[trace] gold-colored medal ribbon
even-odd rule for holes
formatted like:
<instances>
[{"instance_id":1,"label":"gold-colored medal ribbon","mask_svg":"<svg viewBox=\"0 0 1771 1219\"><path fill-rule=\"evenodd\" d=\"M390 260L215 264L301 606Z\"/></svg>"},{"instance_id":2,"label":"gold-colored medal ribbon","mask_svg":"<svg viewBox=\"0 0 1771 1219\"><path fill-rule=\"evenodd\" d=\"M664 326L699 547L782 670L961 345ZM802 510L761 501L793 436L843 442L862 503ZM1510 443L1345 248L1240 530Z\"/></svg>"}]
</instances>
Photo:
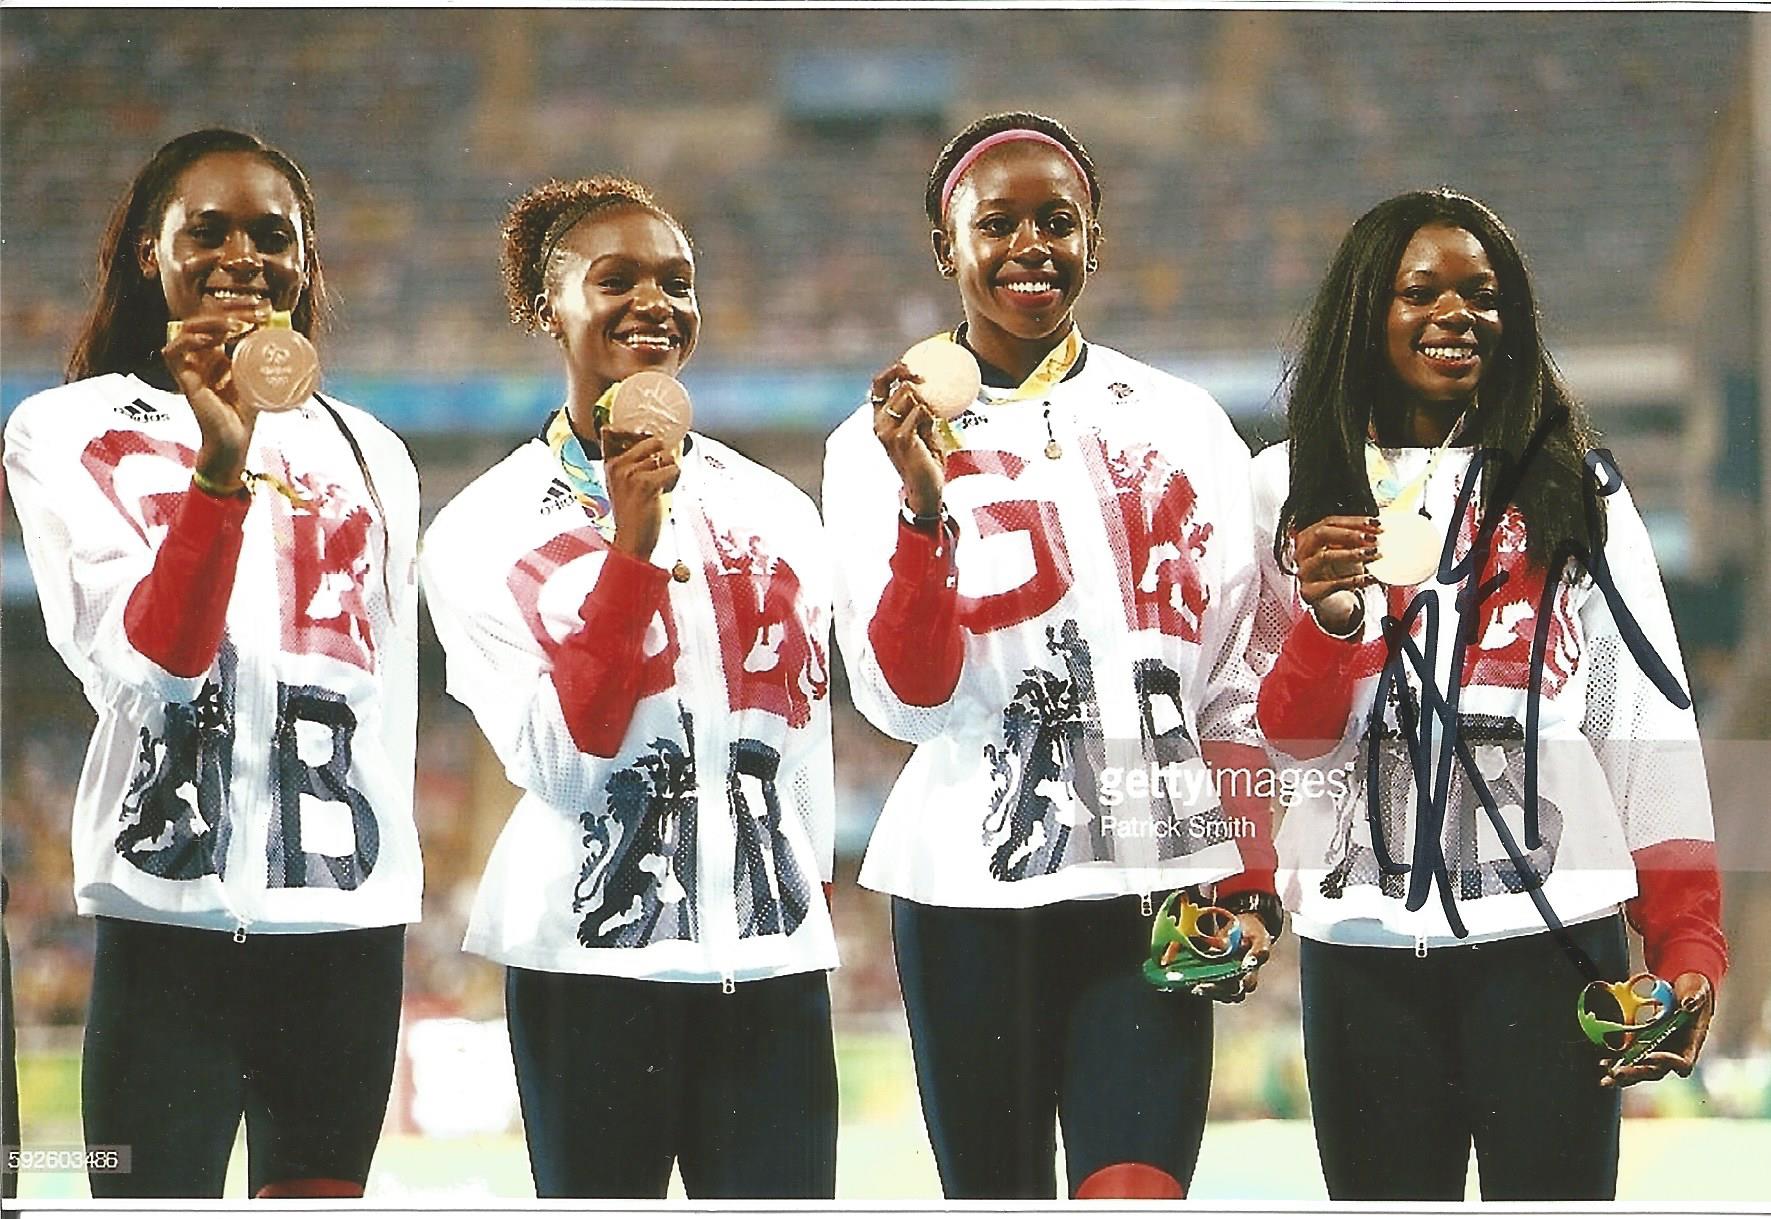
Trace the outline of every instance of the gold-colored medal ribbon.
<instances>
[{"instance_id":1,"label":"gold-colored medal ribbon","mask_svg":"<svg viewBox=\"0 0 1771 1219\"><path fill-rule=\"evenodd\" d=\"M1082 354L1084 342L1079 326L1073 325L1065 338L1047 354L1026 379L1014 390L1000 393L985 387L985 393L992 402L1017 401L1042 395L1068 375ZM958 340L957 330L953 336Z\"/></svg>"},{"instance_id":2,"label":"gold-colored medal ribbon","mask_svg":"<svg viewBox=\"0 0 1771 1219\"><path fill-rule=\"evenodd\" d=\"M1068 375L1082 355L1085 343L1079 327L1072 322L1071 329L1062 341L1049 352L1019 386L1009 391L994 391L986 385L982 391L991 404L1024 400L1043 395ZM950 421L937 421L935 430L938 441L946 452L961 447L961 442ZM1047 458L1055 460L1062 456L1062 449L1052 432L1049 407L1046 414L1048 441L1044 451ZM960 341L957 328L951 335L954 342Z\"/></svg>"}]
</instances>

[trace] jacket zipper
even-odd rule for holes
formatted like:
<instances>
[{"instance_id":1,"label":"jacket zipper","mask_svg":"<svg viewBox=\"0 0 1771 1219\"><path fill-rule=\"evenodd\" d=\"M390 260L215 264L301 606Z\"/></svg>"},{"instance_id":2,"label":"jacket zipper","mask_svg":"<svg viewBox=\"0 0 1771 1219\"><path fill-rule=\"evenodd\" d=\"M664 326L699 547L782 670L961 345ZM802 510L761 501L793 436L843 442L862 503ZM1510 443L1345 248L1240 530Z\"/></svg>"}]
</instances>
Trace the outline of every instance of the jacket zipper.
<instances>
[{"instance_id":1,"label":"jacket zipper","mask_svg":"<svg viewBox=\"0 0 1771 1219\"><path fill-rule=\"evenodd\" d=\"M721 994L735 993L735 973L728 960L737 943L734 854L736 845L730 826L731 815L727 793L726 761L711 748L709 716L698 713L691 741L687 741L695 759L698 858L697 881L702 912L701 929L705 949L719 971ZM704 607L705 574L700 568L698 523L685 519L672 528L678 559L686 564L692 576L683 586L683 613L677 624L683 637L680 655L694 655L704 641L711 641L717 656L719 644L709 605ZM703 690L693 670L676 684L680 704L699 710L709 706L724 706L724 689ZM698 510L696 496L679 494L672 506L672 517Z\"/></svg>"},{"instance_id":2,"label":"jacket zipper","mask_svg":"<svg viewBox=\"0 0 1771 1219\"><path fill-rule=\"evenodd\" d=\"M244 944L251 921L240 909L237 888L251 871L249 860L264 858L267 827L260 813L258 794L268 788L270 757L274 746L275 712L273 707L266 723L266 700L274 701L274 686L268 686L264 657L244 645L236 645L237 663L235 682L235 742L262 742L234 759L229 813L234 825L228 849L227 874L222 880L223 903L234 920L233 942ZM257 590L278 588L274 554L275 540L266 514L273 508L267 504L256 512L249 511L246 522L247 537L241 556L253 553L254 541L269 557L260 559L260 569L247 586ZM282 611L273 601L269 608L275 625ZM235 589L248 582L236 578Z\"/></svg>"}]
</instances>

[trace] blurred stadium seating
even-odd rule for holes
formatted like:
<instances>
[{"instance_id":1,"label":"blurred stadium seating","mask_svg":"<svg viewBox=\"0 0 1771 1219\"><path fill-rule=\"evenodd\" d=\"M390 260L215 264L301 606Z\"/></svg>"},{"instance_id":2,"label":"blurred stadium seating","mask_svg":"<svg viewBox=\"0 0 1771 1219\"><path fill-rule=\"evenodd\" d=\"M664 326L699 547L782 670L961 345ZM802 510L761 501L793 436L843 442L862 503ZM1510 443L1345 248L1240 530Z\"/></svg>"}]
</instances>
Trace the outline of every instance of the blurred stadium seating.
<instances>
[{"instance_id":1,"label":"blurred stadium seating","mask_svg":"<svg viewBox=\"0 0 1771 1219\"><path fill-rule=\"evenodd\" d=\"M272 28L249 56L214 53L212 13L169 11L9 11L4 52L6 170L0 196L10 233L3 321L9 373L59 368L104 214L133 169L159 139L208 122L249 125L294 154L316 181L323 252L344 306L328 360L338 374L535 373L539 353L501 319L494 234L506 200L540 177L615 168L645 180L686 223L702 249L706 365L870 366L951 319L950 293L931 272L920 205L923 177L942 141L963 120L993 108L1028 104L1064 117L1091 147L1104 178L1107 270L1090 290L1087 319L1097 333L1138 354L1271 350L1313 286L1326 253L1358 211L1400 188L1452 182L1488 200L1515 226L1543 281L1555 336L1630 341L1657 331L1651 292L1703 153L1705 132L1735 79L1743 15L1677 13L1040 12L548 11L291 11L242 18ZM800 100L790 83L851 62L855 76L890 70L935 94L922 109L860 111Z\"/></svg>"}]
</instances>

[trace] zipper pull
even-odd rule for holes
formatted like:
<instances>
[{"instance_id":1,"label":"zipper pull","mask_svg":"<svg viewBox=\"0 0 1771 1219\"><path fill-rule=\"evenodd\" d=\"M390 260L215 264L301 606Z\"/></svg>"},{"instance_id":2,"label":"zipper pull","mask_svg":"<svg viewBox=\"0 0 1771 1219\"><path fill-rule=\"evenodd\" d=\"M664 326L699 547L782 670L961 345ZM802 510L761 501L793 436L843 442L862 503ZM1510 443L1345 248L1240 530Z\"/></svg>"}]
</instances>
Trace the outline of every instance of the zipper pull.
<instances>
[{"instance_id":1,"label":"zipper pull","mask_svg":"<svg viewBox=\"0 0 1771 1219\"><path fill-rule=\"evenodd\" d=\"M238 921L232 935L232 939L235 944L242 944L246 942L247 935L245 922Z\"/></svg>"},{"instance_id":2,"label":"zipper pull","mask_svg":"<svg viewBox=\"0 0 1771 1219\"><path fill-rule=\"evenodd\" d=\"M1418 959L1425 959L1428 951L1426 936L1422 933L1418 933L1415 937L1414 955Z\"/></svg>"},{"instance_id":3,"label":"zipper pull","mask_svg":"<svg viewBox=\"0 0 1771 1219\"><path fill-rule=\"evenodd\" d=\"M721 986L721 992L725 995L731 995L735 993L735 980L731 974L722 975Z\"/></svg>"},{"instance_id":4,"label":"zipper pull","mask_svg":"<svg viewBox=\"0 0 1771 1219\"><path fill-rule=\"evenodd\" d=\"M1148 893L1140 894L1140 912L1142 917L1149 918L1153 916L1154 911L1152 895Z\"/></svg>"}]
</instances>

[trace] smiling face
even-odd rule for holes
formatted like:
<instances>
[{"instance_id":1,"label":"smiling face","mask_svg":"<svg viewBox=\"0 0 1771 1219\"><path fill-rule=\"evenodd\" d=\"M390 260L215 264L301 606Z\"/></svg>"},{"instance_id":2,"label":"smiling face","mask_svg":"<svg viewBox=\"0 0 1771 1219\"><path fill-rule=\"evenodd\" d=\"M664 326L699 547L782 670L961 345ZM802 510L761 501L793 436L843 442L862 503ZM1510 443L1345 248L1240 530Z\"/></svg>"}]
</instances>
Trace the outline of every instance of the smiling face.
<instances>
[{"instance_id":1,"label":"smiling face","mask_svg":"<svg viewBox=\"0 0 1771 1219\"><path fill-rule=\"evenodd\" d=\"M304 271L307 241L296 193L287 179L266 160L248 151L206 154L183 172L155 232L141 236L136 250L142 275L159 281L171 319L233 315L260 321L268 309L293 310L306 284Z\"/></svg>"},{"instance_id":2,"label":"smiling face","mask_svg":"<svg viewBox=\"0 0 1771 1219\"><path fill-rule=\"evenodd\" d=\"M1410 413L1423 406L1436 415L1459 412L1472 401L1482 379L1499 350L1502 329L1500 285L1481 242L1466 229L1435 223L1418 229L1406 247L1397 268L1386 324L1386 351L1403 409Z\"/></svg>"},{"instance_id":3,"label":"smiling face","mask_svg":"<svg viewBox=\"0 0 1771 1219\"><path fill-rule=\"evenodd\" d=\"M982 358L1006 371L1023 375L1071 328L1071 311L1086 282L1091 254L1099 240L1099 227L1090 220L1088 186L1060 150L1024 139L990 149L968 170L953 192L945 230L934 230L933 241L938 263L955 274L968 324L966 339Z\"/></svg>"},{"instance_id":4,"label":"smiling face","mask_svg":"<svg viewBox=\"0 0 1771 1219\"><path fill-rule=\"evenodd\" d=\"M540 323L563 344L571 373L574 398L594 402L609 386L647 368L675 375L693 351L700 324L692 251L681 231L651 211L629 204L587 216L562 239L549 290L536 306Z\"/></svg>"}]
</instances>

